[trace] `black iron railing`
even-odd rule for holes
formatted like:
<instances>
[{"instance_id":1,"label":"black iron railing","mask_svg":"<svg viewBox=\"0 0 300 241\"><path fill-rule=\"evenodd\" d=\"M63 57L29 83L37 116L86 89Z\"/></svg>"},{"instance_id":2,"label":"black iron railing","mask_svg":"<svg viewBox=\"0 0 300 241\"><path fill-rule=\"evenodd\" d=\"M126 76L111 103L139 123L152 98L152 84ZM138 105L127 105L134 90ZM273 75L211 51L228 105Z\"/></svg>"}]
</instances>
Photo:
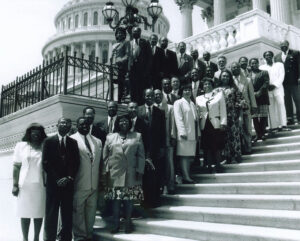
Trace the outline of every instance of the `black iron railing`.
<instances>
[{"instance_id":1,"label":"black iron railing","mask_svg":"<svg viewBox=\"0 0 300 241\"><path fill-rule=\"evenodd\" d=\"M68 56L68 49L66 48L65 53L49 61L45 61L37 68L29 72L23 76L19 77L14 81L6 86L2 86L1 97L1 107L0 116L2 117L10 114L50 97L59 94L71 94L107 100L112 100L114 95L113 90L113 79L117 77L118 73L118 69L116 66L99 63L97 58L92 59L89 55L89 59L85 59L83 54L78 58L75 51L74 56Z\"/></svg>"}]
</instances>

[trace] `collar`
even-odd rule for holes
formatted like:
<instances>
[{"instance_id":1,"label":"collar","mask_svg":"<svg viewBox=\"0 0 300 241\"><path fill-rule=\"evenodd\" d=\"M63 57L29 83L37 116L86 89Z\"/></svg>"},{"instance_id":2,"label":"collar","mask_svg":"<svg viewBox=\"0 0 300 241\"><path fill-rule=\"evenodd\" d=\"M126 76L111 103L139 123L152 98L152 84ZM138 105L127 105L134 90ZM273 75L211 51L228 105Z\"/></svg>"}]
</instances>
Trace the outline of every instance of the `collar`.
<instances>
[{"instance_id":1,"label":"collar","mask_svg":"<svg viewBox=\"0 0 300 241\"><path fill-rule=\"evenodd\" d=\"M146 103L145 105L146 109L148 110L149 107L152 109L154 104L153 104L150 106L148 106Z\"/></svg>"},{"instance_id":2,"label":"collar","mask_svg":"<svg viewBox=\"0 0 300 241\"><path fill-rule=\"evenodd\" d=\"M60 144L63 138L64 144L66 144L66 136L62 137L64 136L62 136L58 133L57 133L59 140L59 142Z\"/></svg>"},{"instance_id":3,"label":"collar","mask_svg":"<svg viewBox=\"0 0 300 241\"><path fill-rule=\"evenodd\" d=\"M289 50L288 48L285 54L282 50L282 54L284 55L288 55L289 51Z\"/></svg>"}]
</instances>

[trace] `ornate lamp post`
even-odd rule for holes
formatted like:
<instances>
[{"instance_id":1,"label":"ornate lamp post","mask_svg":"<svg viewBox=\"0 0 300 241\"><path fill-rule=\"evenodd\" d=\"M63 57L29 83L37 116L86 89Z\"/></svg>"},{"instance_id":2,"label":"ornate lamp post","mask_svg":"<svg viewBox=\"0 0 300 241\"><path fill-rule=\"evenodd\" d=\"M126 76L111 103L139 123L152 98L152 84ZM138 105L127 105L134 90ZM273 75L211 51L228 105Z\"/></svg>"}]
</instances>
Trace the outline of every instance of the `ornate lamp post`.
<instances>
[{"instance_id":1,"label":"ornate lamp post","mask_svg":"<svg viewBox=\"0 0 300 241\"><path fill-rule=\"evenodd\" d=\"M136 8L136 4L140 1L138 0L122 0L123 5L126 7L126 12L125 16L121 17L118 22L113 25L113 21L115 17L119 15L119 13L112 2L111 1L107 2L105 6L102 11L102 12L110 27L114 30L119 27L122 26L126 28L128 33L129 33L131 40L132 38L132 28L142 23L150 27L152 27L152 31L154 31L154 27L156 22L158 18L162 12L162 7L159 3L158 0L151 0L151 2L147 8L148 15L152 18L152 22L150 23L148 22L147 17L140 15L138 9Z\"/></svg>"}]
</instances>

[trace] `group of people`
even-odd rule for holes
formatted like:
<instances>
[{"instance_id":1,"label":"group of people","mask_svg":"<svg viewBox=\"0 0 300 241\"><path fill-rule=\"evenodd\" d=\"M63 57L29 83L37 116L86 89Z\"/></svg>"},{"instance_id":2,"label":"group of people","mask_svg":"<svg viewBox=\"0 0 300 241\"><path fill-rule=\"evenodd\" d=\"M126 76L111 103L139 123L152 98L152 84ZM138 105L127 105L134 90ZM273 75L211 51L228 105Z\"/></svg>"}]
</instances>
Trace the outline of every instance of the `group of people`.
<instances>
[{"instance_id":1,"label":"group of people","mask_svg":"<svg viewBox=\"0 0 300 241\"><path fill-rule=\"evenodd\" d=\"M147 82L142 75L147 74L138 68L129 73L129 82L127 82L127 65L146 67L133 59L124 61L123 71L119 60L120 73L117 81L121 87L122 92L130 90L132 100L128 103L126 112L119 113L117 102L111 101L107 102L107 117L99 123L95 123L95 109L89 106L84 108L82 116L77 119L77 132L69 135L72 124L70 119L63 117L58 120L57 134L47 137L43 127L36 123L31 124L27 129L21 142L16 145L14 153L13 195L17 196L18 204L17 212L21 220L24 241L28 241L28 232L31 218L34 218L35 241L37 241L44 217L44 241L60 240L71 241L73 236L75 241L84 241L91 240L100 189L103 194L106 204L110 205L113 218L112 234L120 231L120 223L121 207L124 207L125 233L131 233L133 229L131 221L134 203L139 203L147 210L157 207L161 204L160 199L163 191L171 195L175 193L176 183L191 184L195 183L191 174L191 164L203 157L203 169L208 172L222 172L222 163L241 162L241 154L251 154L252 142L265 139L269 135L294 123L292 101L295 103L298 122L300 117L298 85L299 69L299 52L290 50L286 40L280 44L282 52L276 55L269 50L264 53L265 64L259 65L258 57L249 59L244 56L227 68L227 58L223 55L218 57L218 64L212 63L209 52L204 52L203 59L199 59L198 51L192 51L191 56L185 53L186 48L185 43L179 43L179 55L167 49L167 38L161 38L162 55L170 57L166 66L163 61L154 68L163 68L162 72L157 71L147 75ZM112 57L117 59L122 48L125 52L135 48L138 56L142 46L148 45L153 47L150 55L161 51L157 45L157 36L151 35L150 42L141 39L131 42L124 42L124 29L119 29L115 32L120 44L116 46ZM133 28L133 36L140 36L140 28ZM256 134L252 137L252 119ZM171 58L174 64L170 68ZM269 125L269 133L265 130ZM137 74L132 80L132 74ZM181 180L175 177L180 176Z\"/></svg>"}]
</instances>

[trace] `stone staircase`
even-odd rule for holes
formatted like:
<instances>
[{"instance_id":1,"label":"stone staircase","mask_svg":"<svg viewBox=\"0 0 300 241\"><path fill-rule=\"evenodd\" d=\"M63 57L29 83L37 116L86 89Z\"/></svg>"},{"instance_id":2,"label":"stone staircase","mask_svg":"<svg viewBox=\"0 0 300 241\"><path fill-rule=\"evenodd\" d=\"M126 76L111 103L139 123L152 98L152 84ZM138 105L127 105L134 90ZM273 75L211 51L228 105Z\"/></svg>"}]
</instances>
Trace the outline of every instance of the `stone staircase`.
<instances>
[{"instance_id":1,"label":"stone staircase","mask_svg":"<svg viewBox=\"0 0 300 241\"><path fill-rule=\"evenodd\" d=\"M294 127L293 131L277 133L274 138L254 144L253 155L244 156L241 164L225 165L225 173L219 174L195 174L194 178L198 184L177 185L176 195L164 195L163 200L164 205L153 210L153 218L134 220L135 232L128 235L123 233L112 235L104 229L95 229L95 240L109 240L166 241L201 240L230 241L289 241L300 240L300 131L299 127Z\"/></svg>"}]
</instances>

